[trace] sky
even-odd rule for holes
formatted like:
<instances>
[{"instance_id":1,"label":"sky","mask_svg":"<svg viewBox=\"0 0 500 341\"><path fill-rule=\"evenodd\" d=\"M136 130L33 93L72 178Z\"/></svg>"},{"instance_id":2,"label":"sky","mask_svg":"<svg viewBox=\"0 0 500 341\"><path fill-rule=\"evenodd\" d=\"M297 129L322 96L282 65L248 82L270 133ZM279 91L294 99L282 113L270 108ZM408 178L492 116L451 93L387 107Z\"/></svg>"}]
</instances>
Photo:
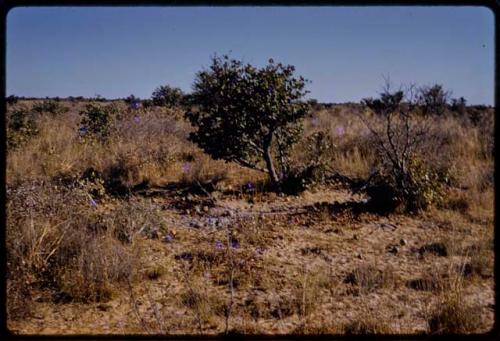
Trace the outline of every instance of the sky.
<instances>
[{"instance_id":1,"label":"sky","mask_svg":"<svg viewBox=\"0 0 500 341\"><path fill-rule=\"evenodd\" d=\"M190 93L196 73L208 67L212 56L226 54L257 66L264 66L270 58L296 67L296 74L308 79L309 97L324 102L357 102L366 97L376 97L384 85L384 77L389 77L394 86L413 83L423 87L437 83L452 91L452 97L465 97L469 104L494 104L494 13L485 7L251 7L20 7L12 9L7 16L6 67L6 93L30 97L102 96L108 98L122 98L132 94L143 99L148 98L157 86L168 84Z\"/></svg>"}]
</instances>

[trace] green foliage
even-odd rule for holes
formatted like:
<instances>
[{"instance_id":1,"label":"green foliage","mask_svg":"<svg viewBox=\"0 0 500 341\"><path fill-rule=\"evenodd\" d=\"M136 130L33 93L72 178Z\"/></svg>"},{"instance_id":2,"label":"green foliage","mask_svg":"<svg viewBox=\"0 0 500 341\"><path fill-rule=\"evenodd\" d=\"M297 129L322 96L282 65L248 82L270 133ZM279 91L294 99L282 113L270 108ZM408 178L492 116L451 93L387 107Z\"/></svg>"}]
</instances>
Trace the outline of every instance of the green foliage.
<instances>
[{"instance_id":1,"label":"green foliage","mask_svg":"<svg viewBox=\"0 0 500 341\"><path fill-rule=\"evenodd\" d=\"M183 103L184 94L181 89L175 87L171 87L168 85L163 85L165 86L160 86L154 90L151 98L153 105L159 106L172 107L177 106Z\"/></svg>"},{"instance_id":2,"label":"green foliage","mask_svg":"<svg viewBox=\"0 0 500 341\"><path fill-rule=\"evenodd\" d=\"M9 148L17 147L23 144L30 139L34 135L38 134L38 131L34 112L29 110L24 107L17 107L7 112L7 143Z\"/></svg>"},{"instance_id":3,"label":"green foliage","mask_svg":"<svg viewBox=\"0 0 500 341\"><path fill-rule=\"evenodd\" d=\"M117 116L117 109L113 104L102 106L91 103L86 106L85 110L80 112L81 117L80 126L80 135L84 138L96 139L102 142L106 141L115 129L115 124Z\"/></svg>"},{"instance_id":4,"label":"green foliage","mask_svg":"<svg viewBox=\"0 0 500 341\"><path fill-rule=\"evenodd\" d=\"M34 105L32 110L35 112L40 114L47 113L54 115L57 115L68 111L69 109L61 104L55 100L45 100L41 102L38 102Z\"/></svg>"},{"instance_id":5,"label":"green foliage","mask_svg":"<svg viewBox=\"0 0 500 341\"><path fill-rule=\"evenodd\" d=\"M332 153L335 145L331 137L327 132L321 131L312 134L305 139L304 144L305 152L307 163L297 167L292 168L286 175L282 182L282 191L288 194L297 194L318 185L326 183L326 174L328 169L328 165L332 160Z\"/></svg>"},{"instance_id":6,"label":"green foliage","mask_svg":"<svg viewBox=\"0 0 500 341\"><path fill-rule=\"evenodd\" d=\"M293 78L294 66L277 64L271 59L268 65L260 69L225 56L212 58L212 64L209 69L198 73L193 88L192 100L197 106L196 110L188 111L185 115L197 130L190 134L190 140L196 143L207 153L216 159L237 162L244 166L258 169L257 162L264 160L266 164L266 170L275 186L280 180L274 167L276 157L284 176L288 172L287 153L290 146L296 142L301 130L300 120L307 114L308 106L301 101L306 92L304 89L306 81L301 77Z\"/></svg>"},{"instance_id":7,"label":"green foliage","mask_svg":"<svg viewBox=\"0 0 500 341\"><path fill-rule=\"evenodd\" d=\"M448 182L449 176L445 171L438 171L428 164L420 157L415 154L412 154L406 159L406 169L398 169L391 167L384 169L381 173L379 179L379 183L387 185L389 189L387 192L393 196L392 200L397 204L401 204L403 209L408 212L413 212L427 208L432 205L438 205L442 203L445 186Z\"/></svg>"}]
</instances>

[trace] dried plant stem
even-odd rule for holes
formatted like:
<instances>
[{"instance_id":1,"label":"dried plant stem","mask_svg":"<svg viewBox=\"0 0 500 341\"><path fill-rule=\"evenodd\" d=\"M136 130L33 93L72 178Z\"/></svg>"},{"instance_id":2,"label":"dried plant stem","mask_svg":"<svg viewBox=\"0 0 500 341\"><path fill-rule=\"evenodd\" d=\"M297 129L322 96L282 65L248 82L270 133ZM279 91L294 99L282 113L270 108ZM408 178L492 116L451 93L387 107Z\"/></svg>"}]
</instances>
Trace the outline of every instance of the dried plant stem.
<instances>
[{"instance_id":1,"label":"dried plant stem","mask_svg":"<svg viewBox=\"0 0 500 341\"><path fill-rule=\"evenodd\" d=\"M234 261L231 250L231 234L229 230L229 228L227 228L227 254L229 258L230 262L230 277L228 283L229 288L230 292L230 297L229 302L226 309L225 318L225 329L224 334L226 335L228 334L229 326L229 321L232 310L233 303L234 299L234 287L233 283L234 279Z\"/></svg>"},{"instance_id":2,"label":"dried plant stem","mask_svg":"<svg viewBox=\"0 0 500 341\"><path fill-rule=\"evenodd\" d=\"M198 300L196 302L195 316L198 326L198 331L200 335L202 334L202 330L203 330L202 326L202 322L200 309ZM192 298L196 297L196 295L189 281L187 269L183 266L183 273L185 282L190 294Z\"/></svg>"}]
</instances>

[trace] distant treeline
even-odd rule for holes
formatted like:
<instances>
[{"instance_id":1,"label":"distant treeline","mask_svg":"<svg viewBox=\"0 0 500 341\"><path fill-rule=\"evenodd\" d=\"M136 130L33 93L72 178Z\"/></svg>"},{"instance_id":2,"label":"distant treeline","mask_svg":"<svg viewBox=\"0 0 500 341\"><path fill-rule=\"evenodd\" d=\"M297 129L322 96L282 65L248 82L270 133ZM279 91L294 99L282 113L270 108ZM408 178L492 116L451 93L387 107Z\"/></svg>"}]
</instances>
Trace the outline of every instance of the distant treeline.
<instances>
[{"instance_id":1,"label":"distant treeline","mask_svg":"<svg viewBox=\"0 0 500 341\"><path fill-rule=\"evenodd\" d=\"M177 88L171 88L167 86L162 86L157 88L150 99L141 99L132 95L122 98L116 98L112 99L103 97L99 95L92 97L78 96L56 97L32 97L9 95L6 99L7 104L14 104L19 101L41 101L45 100L70 102L109 102L124 101L127 103L139 103L145 107L158 106L172 106L188 104L193 104L190 94L185 94ZM346 106L354 108L361 108L367 106L374 106L374 102L369 99L363 99L359 102L320 102L315 99L308 99L308 104L316 110L332 108L338 106ZM448 102L444 103L446 108L451 111L459 111L468 108L478 110L484 110L494 108L494 106L481 104L477 105L469 105L462 96L458 99L452 99Z\"/></svg>"}]
</instances>

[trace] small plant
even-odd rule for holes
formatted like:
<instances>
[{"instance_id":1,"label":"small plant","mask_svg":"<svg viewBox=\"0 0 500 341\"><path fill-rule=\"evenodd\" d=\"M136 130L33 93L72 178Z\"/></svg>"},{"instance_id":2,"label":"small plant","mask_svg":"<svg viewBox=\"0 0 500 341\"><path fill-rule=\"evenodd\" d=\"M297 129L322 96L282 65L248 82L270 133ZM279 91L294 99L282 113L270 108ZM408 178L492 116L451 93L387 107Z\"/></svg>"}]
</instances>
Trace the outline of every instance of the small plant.
<instances>
[{"instance_id":1,"label":"small plant","mask_svg":"<svg viewBox=\"0 0 500 341\"><path fill-rule=\"evenodd\" d=\"M80 112L81 117L80 126L80 135L84 138L96 139L102 142L107 140L114 131L115 129L115 124L117 113L117 108L113 105L102 106L94 104L88 104L85 109L86 110Z\"/></svg>"}]
</instances>

